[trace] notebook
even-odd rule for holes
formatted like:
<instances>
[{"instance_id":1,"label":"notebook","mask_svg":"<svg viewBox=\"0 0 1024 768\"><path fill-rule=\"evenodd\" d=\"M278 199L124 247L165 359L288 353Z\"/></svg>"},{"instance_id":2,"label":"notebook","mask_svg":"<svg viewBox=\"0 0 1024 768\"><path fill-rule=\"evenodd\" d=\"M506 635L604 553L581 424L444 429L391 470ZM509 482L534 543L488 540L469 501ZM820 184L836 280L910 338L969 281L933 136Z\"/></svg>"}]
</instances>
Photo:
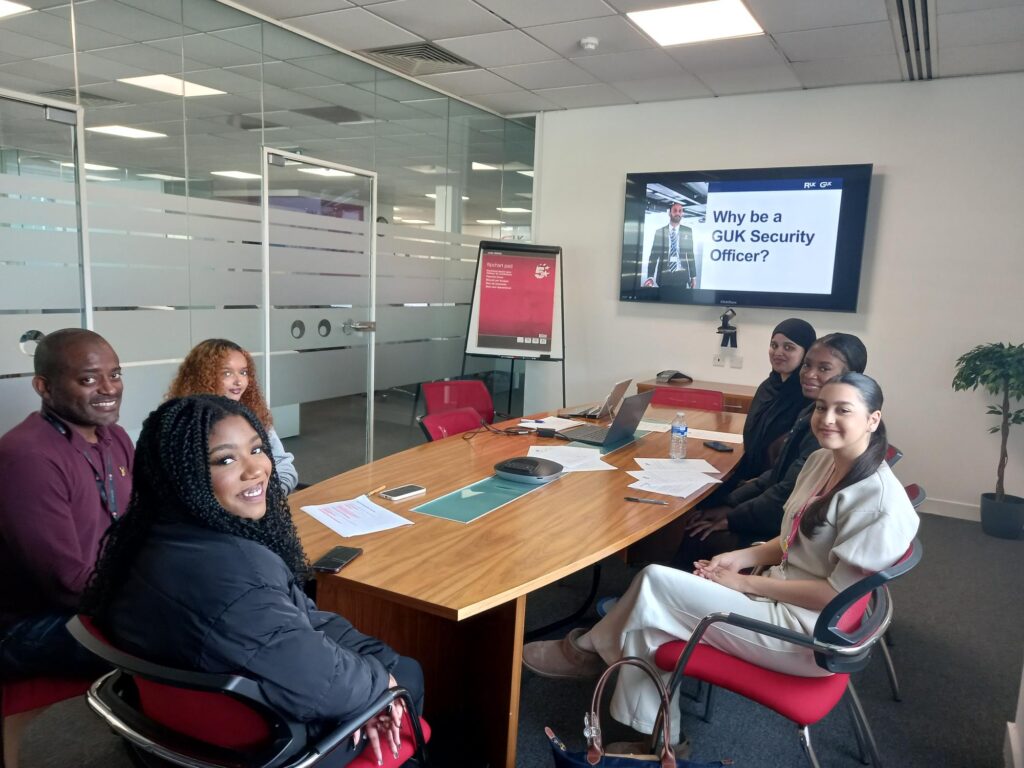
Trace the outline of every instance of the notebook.
<instances>
[{"instance_id":1,"label":"notebook","mask_svg":"<svg viewBox=\"0 0 1024 768\"><path fill-rule=\"evenodd\" d=\"M576 412L570 413L560 413L559 415L565 418L590 418L597 419L610 417L618 406L632 381L632 378L617 382L612 388L602 404Z\"/></svg>"},{"instance_id":2,"label":"notebook","mask_svg":"<svg viewBox=\"0 0 1024 768\"><path fill-rule=\"evenodd\" d=\"M559 431L560 435L571 440L599 446L611 446L632 439L654 393L652 389L641 393L625 398L611 425L607 428L594 425L586 425Z\"/></svg>"}]
</instances>

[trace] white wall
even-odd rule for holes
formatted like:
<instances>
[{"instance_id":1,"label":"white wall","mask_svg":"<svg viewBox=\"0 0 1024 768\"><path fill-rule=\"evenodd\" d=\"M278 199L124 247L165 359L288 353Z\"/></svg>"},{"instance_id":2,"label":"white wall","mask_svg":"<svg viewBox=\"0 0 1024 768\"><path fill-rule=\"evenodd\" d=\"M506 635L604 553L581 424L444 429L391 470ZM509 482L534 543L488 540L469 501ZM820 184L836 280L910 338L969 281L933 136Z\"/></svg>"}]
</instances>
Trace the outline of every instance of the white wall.
<instances>
[{"instance_id":1,"label":"white wall","mask_svg":"<svg viewBox=\"0 0 1024 768\"><path fill-rule=\"evenodd\" d=\"M679 368L700 379L756 384L768 373L766 353L770 331L780 319L799 313L820 333L843 331L860 335L869 349L868 372L880 380L886 395L885 416L891 440L906 453L897 470L903 482L921 482L929 493L931 511L975 518L979 492L994 490L998 444L985 430L993 419L984 415L989 396L951 391L955 357L978 343L993 341L1024 342L1024 73L923 82L835 88L546 113L539 122L535 206L536 242L564 247L567 400L597 399L617 377L647 378L662 368ZM617 295L626 172L854 163L874 163L859 307L857 314L755 309L737 310L742 370L710 366L717 344L718 309L619 303ZM560 387L556 366L533 366L530 405L551 406ZM1024 427L1011 431L1007 491L1024 496Z\"/></svg>"}]
</instances>

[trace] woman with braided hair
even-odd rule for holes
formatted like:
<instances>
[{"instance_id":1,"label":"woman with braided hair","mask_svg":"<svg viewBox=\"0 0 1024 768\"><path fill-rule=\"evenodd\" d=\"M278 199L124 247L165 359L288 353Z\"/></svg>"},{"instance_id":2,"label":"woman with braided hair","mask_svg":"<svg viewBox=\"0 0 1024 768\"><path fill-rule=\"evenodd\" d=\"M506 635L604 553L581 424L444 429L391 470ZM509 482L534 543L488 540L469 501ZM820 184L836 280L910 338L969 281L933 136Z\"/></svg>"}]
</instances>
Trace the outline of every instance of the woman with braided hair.
<instances>
[{"instance_id":1,"label":"woman with braided hair","mask_svg":"<svg viewBox=\"0 0 1024 768\"><path fill-rule=\"evenodd\" d=\"M198 394L217 394L242 403L261 421L268 435L268 447L273 457L279 480L287 496L298 486L298 474L294 466L294 455L286 450L273 427L272 415L260 388L253 359L249 352L231 340L212 338L200 342L187 355L180 366L167 394L168 399Z\"/></svg>"},{"instance_id":2,"label":"woman with braided hair","mask_svg":"<svg viewBox=\"0 0 1024 768\"><path fill-rule=\"evenodd\" d=\"M138 439L129 514L106 534L96 569L83 596L83 612L92 616L118 647L152 661L184 669L243 675L257 681L270 703L286 715L307 723L312 738L331 722L346 719L366 707L389 687L403 685L421 705L422 673L416 661L401 656L379 640L362 634L340 615L317 610L302 590L310 570L267 447L267 434L260 421L244 406L223 396L199 395L166 401L146 419ZM397 701L390 713L380 714L364 729L378 761L382 744L396 752L403 710ZM335 749L326 765L344 766L361 751L353 744Z\"/></svg>"}]
</instances>

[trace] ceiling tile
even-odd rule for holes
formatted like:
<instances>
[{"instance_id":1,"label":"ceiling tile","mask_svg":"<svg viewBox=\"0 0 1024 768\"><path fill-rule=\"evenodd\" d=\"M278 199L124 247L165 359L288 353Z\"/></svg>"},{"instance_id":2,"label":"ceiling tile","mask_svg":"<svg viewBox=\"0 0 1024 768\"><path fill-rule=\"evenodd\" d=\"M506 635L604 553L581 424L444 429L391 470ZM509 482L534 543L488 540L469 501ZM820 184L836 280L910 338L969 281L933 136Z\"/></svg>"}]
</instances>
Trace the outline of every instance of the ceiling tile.
<instances>
[{"instance_id":1,"label":"ceiling tile","mask_svg":"<svg viewBox=\"0 0 1024 768\"><path fill-rule=\"evenodd\" d=\"M530 35L566 58L583 56L604 54L655 47L655 43L637 30L631 23L621 16L612 16L586 20L532 27L524 30ZM593 36L599 39L598 48L592 52L587 52L582 49L579 42L582 37Z\"/></svg>"},{"instance_id":2,"label":"ceiling tile","mask_svg":"<svg viewBox=\"0 0 1024 768\"><path fill-rule=\"evenodd\" d=\"M49 13L26 13L2 21L2 30L25 35L47 41L65 48L71 48L70 26L66 18ZM132 42L131 38L123 37L85 25L79 25L77 31L77 41L78 50L90 50L102 47L126 44ZM44 51L37 51L34 56L50 55ZM0 45L0 49L10 53L6 46Z\"/></svg>"},{"instance_id":3,"label":"ceiling tile","mask_svg":"<svg viewBox=\"0 0 1024 768\"><path fill-rule=\"evenodd\" d=\"M361 8L351 8L336 11L292 18L287 20L290 25L319 37L347 50L358 50L410 43L420 42L421 38L386 21Z\"/></svg>"},{"instance_id":4,"label":"ceiling tile","mask_svg":"<svg viewBox=\"0 0 1024 768\"><path fill-rule=\"evenodd\" d=\"M244 6L271 18L282 19L282 18L308 15L351 7L352 3L345 0L289 0L285 2L278 0L244 0Z\"/></svg>"},{"instance_id":5,"label":"ceiling tile","mask_svg":"<svg viewBox=\"0 0 1024 768\"><path fill-rule=\"evenodd\" d=\"M938 38L940 45L954 47L1019 41L1024 40L1024 5L1016 5L1012 7L940 15L938 22Z\"/></svg>"},{"instance_id":6,"label":"ceiling tile","mask_svg":"<svg viewBox=\"0 0 1024 768\"><path fill-rule=\"evenodd\" d=\"M983 74L1024 70L1024 41L982 46L943 47L938 50L938 76L953 76Z\"/></svg>"},{"instance_id":7,"label":"ceiling tile","mask_svg":"<svg viewBox=\"0 0 1024 768\"><path fill-rule=\"evenodd\" d=\"M698 74L722 70L752 69L763 66L772 66L785 64L785 58L778 51L766 35L755 36L677 46L665 49L668 54L690 71Z\"/></svg>"},{"instance_id":8,"label":"ceiling tile","mask_svg":"<svg viewBox=\"0 0 1024 768\"><path fill-rule=\"evenodd\" d=\"M1024 0L936 0L937 13L940 14L979 10L1024 4Z\"/></svg>"},{"instance_id":9,"label":"ceiling tile","mask_svg":"<svg viewBox=\"0 0 1024 768\"><path fill-rule=\"evenodd\" d=\"M65 45L50 42L45 42L37 38L13 32L0 27L0 50L17 58L34 58L64 54L71 51L70 38Z\"/></svg>"},{"instance_id":10,"label":"ceiling tile","mask_svg":"<svg viewBox=\"0 0 1024 768\"><path fill-rule=\"evenodd\" d=\"M473 101L480 105L505 115L544 111L560 109L559 106L526 90L520 90L516 92L474 96Z\"/></svg>"},{"instance_id":11,"label":"ceiling tile","mask_svg":"<svg viewBox=\"0 0 1024 768\"><path fill-rule=\"evenodd\" d=\"M184 51L186 68L190 68L199 62L216 67L234 66L259 63L262 59L261 53L246 47L229 42L220 37L208 34L195 34L184 37ZM169 41L157 41L161 44L168 42L175 43L180 56L182 44L180 39L173 39ZM164 48L174 54L175 44Z\"/></svg>"},{"instance_id":12,"label":"ceiling tile","mask_svg":"<svg viewBox=\"0 0 1024 768\"><path fill-rule=\"evenodd\" d=\"M633 103L632 99L609 85L602 83L596 84L537 90L538 95L559 105L568 108L579 108Z\"/></svg>"},{"instance_id":13,"label":"ceiling tile","mask_svg":"<svg viewBox=\"0 0 1024 768\"><path fill-rule=\"evenodd\" d=\"M892 27L889 21L860 24L824 29L818 29L785 33L774 35L776 42L790 61L807 61L819 59L895 54L896 50Z\"/></svg>"},{"instance_id":14,"label":"ceiling tile","mask_svg":"<svg viewBox=\"0 0 1024 768\"><path fill-rule=\"evenodd\" d=\"M182 34L182 27L180 23L141 11L113 0L96 0L86 3L75 3L75 14L76 24L92 27L124 37L132 41L144 41L170 37ZM67 18L69 14L68 6L53 9L53 13Z\"/></svg>"},{"instance_id":15,"label":"ceiling tile","mask_svg":"<svg viewBox=\"0 0 1024 768\"><path fill-rule=\"evenodd\" d=\"M611 83L615 88L638 102L644 102L709 97L714 95L711 91L692 75L684 72L671 77L653 78Z\"/></svg>"},{"instance_id":16,"label":"ceiling tile","mask_svg":"<svg viewBox=\"0 0 1024 768\"><path fill-rule=\"evenodd\" d=\"M430 40L479 34L511 29L511 25L471 0L393 0L369 6L367 10L413 33Z\"/></svg>"},{"instance_id":17,"label":"ceiling tile","mask_svg":"<svg viewBox=\"0 0 1024 768\"><path fill-rule=\"evenodd\" d=\"M684 74L681 65L659 48L602 55L581 57L573 60L577 64L604 82L623 81L679 75Z\"/></svg>"},{"instance_id":18,"label":"ceiling tile","mask_svg":"<svg viewBox=\"0 0 1024 768\"><path fill-rule=\"evenodd\" d=\"M800 88L800 83L788 65L781 64L753 68L701 73L701 78L716 95L725 95Z\"/></svg>"},{"instance_id":19,"label":"ceiling tile","mask_svg":"<svg viewBox=\"0 0 1024 768\"><path fill-rule=\"evenodd\" d=\"M824 28L888 20L886 0L811 0L744 0L751 13L767 32L772 33Z\"/></svg>"},{"instance_id":20,"label":"ceiling tile","mask_svg":"<svg viewBox=\"0 0 1024 768\"><path fill-rule=\"evenodd\" d=\"M558 55L519 30L507 31L437 40L438 44L452 52L482 67L491 68L500 66L558 59Z\"/></svg>"},{"instance_id":21,"label":"ceiling tile","mask_svg":"<svg viewBox=\"0 0 1024 768\"><path fill-rule=\"evenodd\" d=\"M182 59L180 49L176 55L145 44L137 43L129 45L107 48L94 52L89 55L129 65L147 72L175 74L182 71Z\"/></svg>"},{"instance_id":22,"label":"ceiling tile","mask_svg":"<svg viewBox=\"0 0 1024 768\"><path fill-rule=\"evenodd\" d=\"M563 59L558 60L496 68L494 72L504 78L530 90L588 84L596 82L594 77L574 64Z\"/></svg>"},{"instance_id":23,"label":"ceiling tile","mask_svg":"<svg viewBox=\"0 0 1024 768\"><path fill-rule=\"evenodd\" d=\"M490 71L482 69L476 69L465 71L424 76L420 78L424 82L450 93L461 96L470 96L483 93L495 93L514 90L514 86L509 81Z\"/></svg>"},{"instance_id":24,"label":"ceiling tile","mask_svg":"<svg viewBox=\"0 0 1024 768\"><path fill-rule=\"evenodd\" d=\"M894 54L846 58L832 58L793 63L792 67L803 86L808 88L863 83L872 83L902 80L902 73L899 57Z\"/></svg>"},{"instance_id":25,"label":"ceiling tile","mask_svg":"<svg viewBox=\"0 0 1024 768\"><path fill-rule=\"evenodd\" d=\"M482 5L518 27L524 27L593 18L602 16L615 15L616 11L602 0L475 0Z\"/></svg>"}]
</instances>

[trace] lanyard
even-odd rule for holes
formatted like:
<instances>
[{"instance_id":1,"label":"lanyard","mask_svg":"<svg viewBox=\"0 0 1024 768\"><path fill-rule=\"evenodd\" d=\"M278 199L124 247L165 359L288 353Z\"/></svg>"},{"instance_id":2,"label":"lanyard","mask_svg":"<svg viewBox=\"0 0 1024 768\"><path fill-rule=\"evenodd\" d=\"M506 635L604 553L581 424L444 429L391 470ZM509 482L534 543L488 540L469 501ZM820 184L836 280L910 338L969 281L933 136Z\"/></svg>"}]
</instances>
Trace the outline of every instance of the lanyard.
<instances>
[{"instance_id":1,"label":"lanyard","mask_svg":"<svg viewBox=\"0 0 1024 768\"><path fill-rule=\"evenodd\" d=\"M786 538L781 542L782 555L781 564L785 565L788 560L789 552L792 545L799 533L801 520L808 506L809 506L822 496L835 471L834 466L832 470L824 480L816 492L812 494L796 513L793 518L790 532Z\"/></svg>"},{"instance_id":2,"label":"lanyard","mask_svg":"<svg viewBox=\"0 0 1024 768\"><path fill-rule=\"evenodd\" d=\"M78 449L80 453L89 465L93 473L101 503L113 520L118 520L118 509L114 479L112 458L109 450L101 448L103 463L103 471L96 467L90 454L84 450ZM70 437L69 430L62 422L44 410L40 415L63 436Z\"/></svg>"}]
</instances>

